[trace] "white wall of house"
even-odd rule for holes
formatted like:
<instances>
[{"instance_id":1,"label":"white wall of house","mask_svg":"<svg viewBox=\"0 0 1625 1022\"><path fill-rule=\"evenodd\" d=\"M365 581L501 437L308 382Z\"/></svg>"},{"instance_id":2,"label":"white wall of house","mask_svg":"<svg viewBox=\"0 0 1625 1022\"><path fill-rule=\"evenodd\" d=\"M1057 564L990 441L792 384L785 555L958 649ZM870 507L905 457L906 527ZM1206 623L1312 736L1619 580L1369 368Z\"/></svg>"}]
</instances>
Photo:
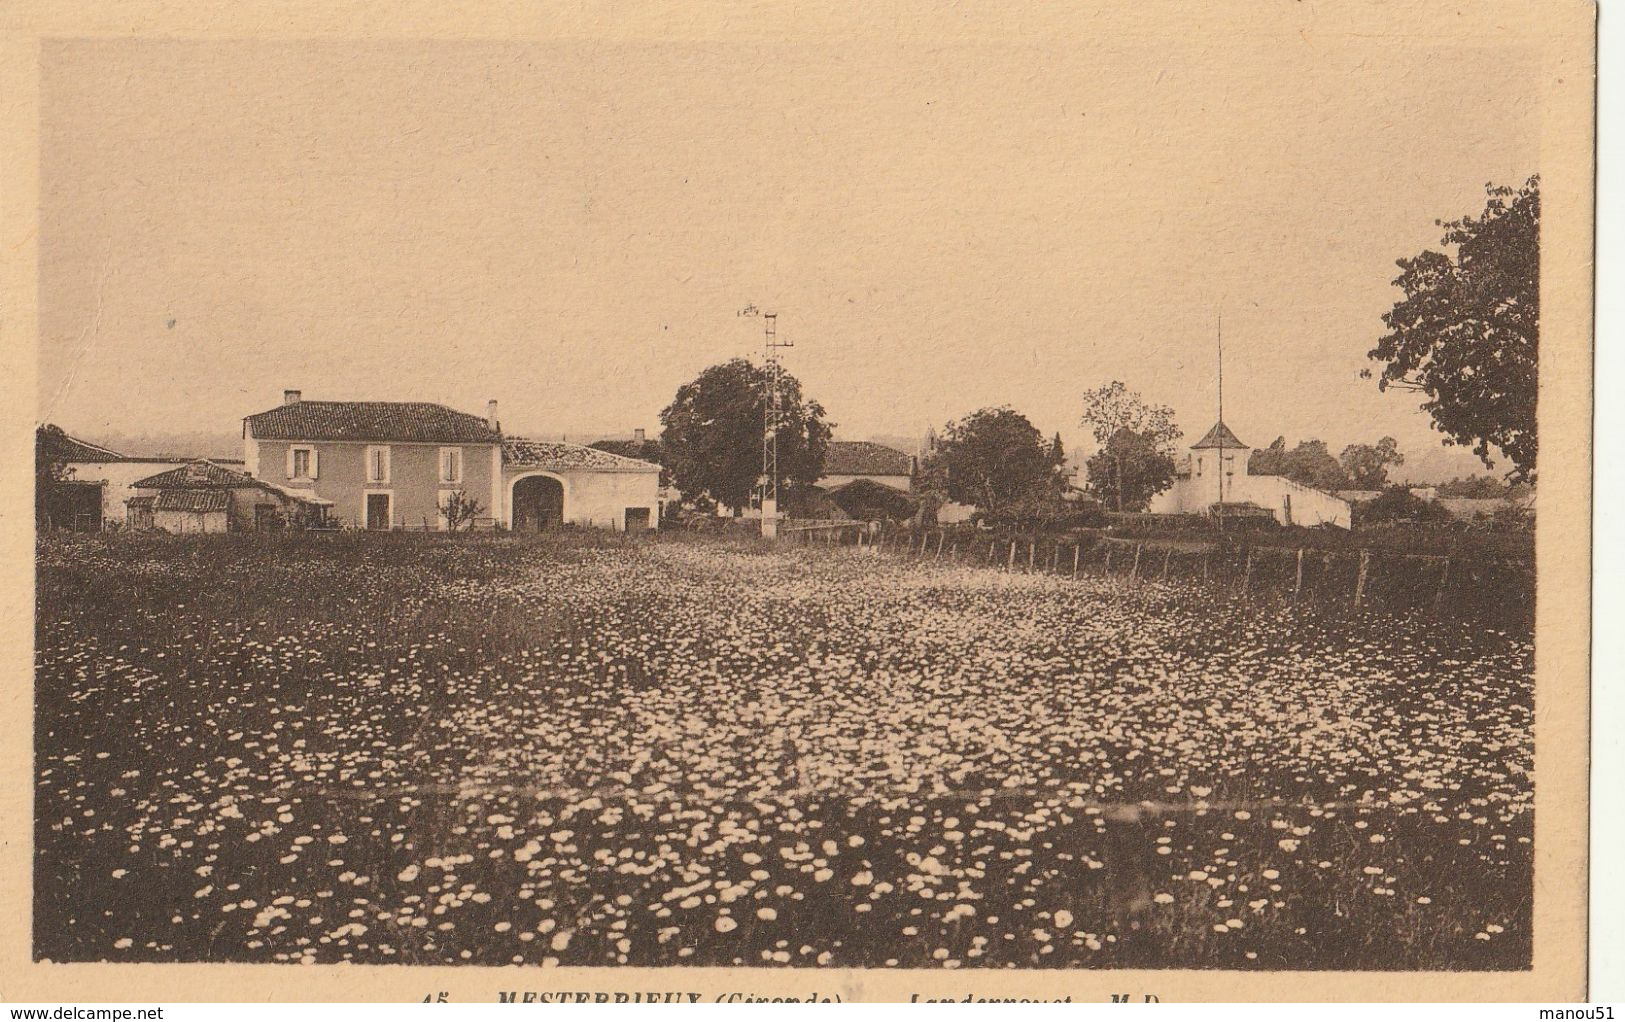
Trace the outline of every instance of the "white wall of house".
<instances>
[{"instance_id":1,"label":"white wall of house","mask_svg":"<svg viewBox=\"0 0 1625 1022\"><path fill-rule=\"evenodd\" d=\"M78 462L66 463L72 470L71 479L77 482L98 482L102 484L101 498L104 523L125 523L127 515L126 501L131 497L141 495L143 491L136 491L131 486L135 482L178 467L186 462L169 459L160 461Z\"/></svg>"},{"instance_id":2,"label":"white wall of house","mask_svg":"<svg viewBox=\"0 0 1625 1022\"><path fill-rule=\"evenodd\" d=\"M975 512L975 506L949 501L939 506L936 510L936 517L938 525L947 525L958 524L970 521Z\"/></svg>"},{"instance_id":3,"label":"white wall of house","mask_svg":"<svg viewBox=\"0 0 1625 1022\"><path fill-rule=\"evenodd\" d=\"M208 512L176 511L153 511L153 528L172 533L222 533L228 531L228 517L226 511Z\"/></svg>"},{"instance_id":4,"label":"white wall of house","mask_svg":"<svg viewBox=\"0 0 1625 1022\"><path fill-rule=\"evenodd\" d=\"M393 527L435 527L446 491L461 490L485 508L492 508L496 490L490 473L500 464L500 446L493 443L444 445L424 442L320 441L302 442L245 437L245 468L260 479L309 492L332 502L334 519L347 526L365 527L367 493L390 493ZM443 451L462 450L460 472L457 482L441 482ZM314 466L315 478L295 477L292 452L296 449L312 452L308 464ZM373 451L382 451L383 480L372 479ZM495 517L497 512L485 509L480 517Z\"/></svg>"},{"instance_id":5,"label":"white wall of house","mask_svg":"<svg viewBox=\"0 0 1625 1022\"><path fill-rule=\"evenodd\" d=\"M1279 523L1308 526L1329 525L1345 528L1352 527L1352 508L1350 503L1332 494L1303 485L1283 476L1249 474L1247 466L1250 449L1224 450L1224 500L1228 503L1250 503L1271 511ZM1204 514L1219 498L1218 472L1220 463L1216 449L1193 450L1187 467L1188 472L1177 479L1172 487L1152 499L1147 510L1156 514Z\"/></svg>"},{"instance_id":6,"label":"white wall of house","mask_svg":"<svg viewBox=\"0 0 1625 1022\"><path fill-rule=\"evenodd\" d=\"M658 522L659 498L659 472L638 473L622 472L577 472L566 474L570 484L565 510L566 520L583 525L624 530L627 507L648 508L651 526Z\"/></svg>"},{"instance_id":7,"label":"white wall of house","mask_svg":"<svg viewBox=\"0 0 1625 1022\"><path fill-rule=\"evenodd\" d=\"M1280 524L1312 526L1325 524L1345 528L1351 528L1351 504L1332 495L1303 485L1282 476L1237 476L1228 480L1225 499L1231 503L1251 503L1272 512ZM1184 477L1151 501L1148 511L1158 514L1197 514L1207 512L1217 500L1217 485L1211 480Z\"/></svg>"}]
</instances>

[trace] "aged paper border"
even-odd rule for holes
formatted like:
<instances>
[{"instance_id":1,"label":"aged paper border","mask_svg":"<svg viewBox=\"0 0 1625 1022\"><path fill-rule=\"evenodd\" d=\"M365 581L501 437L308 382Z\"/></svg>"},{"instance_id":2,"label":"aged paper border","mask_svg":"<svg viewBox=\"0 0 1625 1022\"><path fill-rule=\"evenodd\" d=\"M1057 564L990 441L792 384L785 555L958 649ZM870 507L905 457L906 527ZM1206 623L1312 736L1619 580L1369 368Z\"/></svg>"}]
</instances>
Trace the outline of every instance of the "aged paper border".
<instances>
[{"instance_id":1,"label":"aged paper border","mask_svg":"<svg viewBox=\"0 0 1625 1022\"><path fill-rule=\"evenodd\" d=\"M454 1001L496 1001L498 991L695 991L706 1001L730 992L760 996L817 994L870 1001L953 996L1110 1000L1112 993L1175 1000L1580 1000L1586 992L1594 134L1595 8L1582 0L1464 5L1356 0L1315 10L1312 31L1425 40L1542 43L1543 338L1539 416L1543 450L1538 557L1536 740L1537 808L1533 969L1514 973L1372 973L1077 970L981 971L350 966L37 964L31 957L33 536L28 500L36 368L39 159L39 43L45 38L334 39L697 39L905 37L960 42L1046 36L1157 38L1159 31L1211 31L1217 48L1229 32L1299 34L1310 29L1306 6L1216 0L1197 6L1163 0L1103 6L993 5L969 8L944 2L777 5L729 3L560 5L498 0L467 9L430 0L338 4L257 0L211 8L186 2L66 0L7 4L0 11L0 384L5 420L0 523L0 906L0 1001L415 1001L442 990Z\"/></svg>"}]
</instances>

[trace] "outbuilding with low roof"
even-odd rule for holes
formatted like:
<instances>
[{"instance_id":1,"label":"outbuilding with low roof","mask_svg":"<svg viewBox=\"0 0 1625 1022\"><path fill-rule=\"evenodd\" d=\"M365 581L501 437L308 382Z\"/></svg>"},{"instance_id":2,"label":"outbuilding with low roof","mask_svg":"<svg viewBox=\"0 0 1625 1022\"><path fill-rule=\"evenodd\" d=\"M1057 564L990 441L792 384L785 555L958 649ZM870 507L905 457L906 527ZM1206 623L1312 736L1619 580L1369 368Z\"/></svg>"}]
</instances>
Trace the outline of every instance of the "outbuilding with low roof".
<instances>
[{"instance_id":1,"label":"outbuilding with low roof","mask_svg":"<svg viewBox=\"0 0 1625 1022\"><path fill-rule=\"evenodd\" d=\"M660 465L569 442L510 437L503 442L502 453L506 521L515 531L530 532L564 524L613 529L617 531L639 531L658 527L660 500Z\"/></svg>"},{"instance_id":2,"label":"outbuilding with low roof","mask_svg":"<svg viewBox=\"0 0 1625 1022\"><path fill-rule=\"evenodd\" d=\"M308 490L302 491L257 478L202 458L134 482L131 491L136 495L127 500L127 521L132 528L149 528L172 532L265 531L285 527L319 527L326 524L331 502Z\"/></svg>"}]
</instances>

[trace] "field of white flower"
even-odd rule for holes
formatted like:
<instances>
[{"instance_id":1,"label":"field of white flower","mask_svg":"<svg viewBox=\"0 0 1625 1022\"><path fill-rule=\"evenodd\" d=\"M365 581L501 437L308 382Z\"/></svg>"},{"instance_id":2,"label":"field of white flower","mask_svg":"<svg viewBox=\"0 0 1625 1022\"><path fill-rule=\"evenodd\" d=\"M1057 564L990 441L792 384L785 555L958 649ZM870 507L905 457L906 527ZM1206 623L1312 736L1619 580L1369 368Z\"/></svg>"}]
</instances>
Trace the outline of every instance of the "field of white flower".
<instances>
[{"instance_id":1,"label":"field of white flower","mask_svg":"<svg viewBox=\"0 0 1625 1022\"><path fill-rule=\"evenodd\" d=\"M1529 636L1450 622L1234 602L1177 585L1052 577L812 548L780 550L676 536L631 545L583 537L284 536L42 539L37 562L35 955L52 960L966 967L1527 968L1532 872L1532 643Z\"/></svg>"}]
</instances>

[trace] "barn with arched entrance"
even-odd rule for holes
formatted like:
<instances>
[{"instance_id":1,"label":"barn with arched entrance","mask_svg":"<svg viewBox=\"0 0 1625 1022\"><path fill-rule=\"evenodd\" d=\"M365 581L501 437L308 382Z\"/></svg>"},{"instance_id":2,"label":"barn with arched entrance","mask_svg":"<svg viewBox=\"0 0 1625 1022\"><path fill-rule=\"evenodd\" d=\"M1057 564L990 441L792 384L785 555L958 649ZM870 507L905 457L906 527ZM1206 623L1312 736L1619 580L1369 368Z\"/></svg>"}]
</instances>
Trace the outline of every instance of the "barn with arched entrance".
<instances>
[{"instance_id":1,"label":"barn with arched entrance","mask_svg":"<svg viewBox=\"0 0 1625 1022\"><path fill-rule=\"evenodd\" d=\"M533 474L516 477L511 486L510 510L511 528L517 532L535 532L563 524L564 486L562 478L549 473L537 472Z\"/></svg>"},{"instance_id":2,"label":"barn with arched entrance","mask_svg":"<svg viewBox=\"0 0 1625 1022\"><path fill-rule=\"evenodd\" d=\"M635 531L658 527L660 466L574 443L505 437L502 448L503 523L516 532L536 532L565 525Z\"/></svg>"}]
</instances>

